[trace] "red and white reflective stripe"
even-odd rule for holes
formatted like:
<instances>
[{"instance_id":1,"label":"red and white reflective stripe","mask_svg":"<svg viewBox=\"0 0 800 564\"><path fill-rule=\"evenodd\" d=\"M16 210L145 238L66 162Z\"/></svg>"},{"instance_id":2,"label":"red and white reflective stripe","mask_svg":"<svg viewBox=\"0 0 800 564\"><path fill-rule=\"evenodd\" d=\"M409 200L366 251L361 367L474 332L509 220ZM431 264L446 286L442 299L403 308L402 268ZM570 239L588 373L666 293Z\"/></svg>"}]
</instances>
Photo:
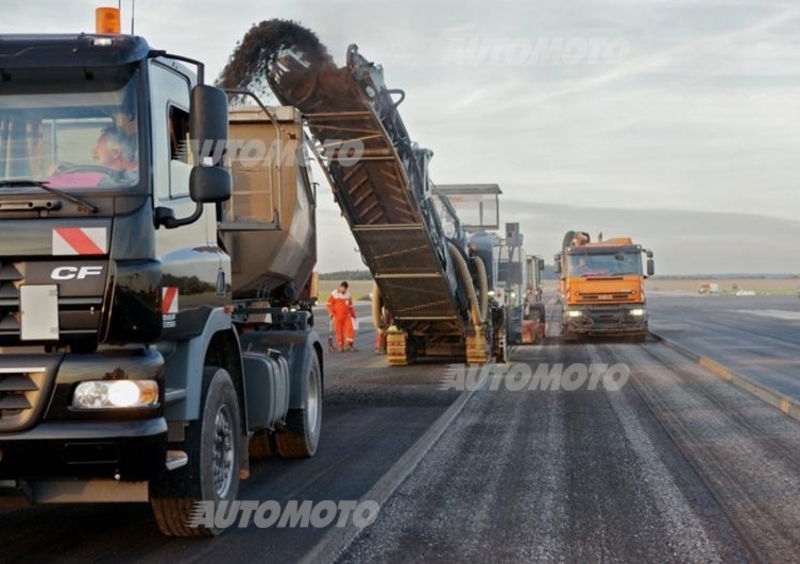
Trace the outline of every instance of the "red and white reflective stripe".
<instances>
[{"instance_id":1,"label":"red and white reflective stripe","mask_svg":"<svg viewBox=\"0 0 800 564\"><path fill-rule=\"evenodd\" d=\"M162 314L178 313L178 297L179 295L177 287L162 287Z\"/></svg>"},{"instance_id":2,"label":"red and white reflective stripe","mask_svg":"<svg viewBox=\"0 0 800 564\"><path fill-rule=\"evenodd\" d=\"M82 228L76 227L63 227L53 229L52 234L52 255L103 255L108 253L107 229L104 227Z\"/></svg>"}]
</instances>

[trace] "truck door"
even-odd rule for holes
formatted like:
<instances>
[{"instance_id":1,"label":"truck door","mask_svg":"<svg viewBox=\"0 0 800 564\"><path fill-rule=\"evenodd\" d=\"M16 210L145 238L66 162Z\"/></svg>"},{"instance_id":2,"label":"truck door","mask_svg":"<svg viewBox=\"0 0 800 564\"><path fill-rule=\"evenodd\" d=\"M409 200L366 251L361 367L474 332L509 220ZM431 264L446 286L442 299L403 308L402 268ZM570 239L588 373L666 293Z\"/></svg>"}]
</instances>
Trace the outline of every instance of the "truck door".
<instances>
[{"instance_id":1,"label":"truck door","mask_svg":"<svg viewBox=\"0 0 800 564\"><path fill-rule=\"evenodd\" d=\"M214 206L206 205L203 216L195 223L171 229L160 226L156 234L156 253L162 263L162 297L163 339L187 338L199 334L211 309L225 304L224 278L220 282L224 254L217 244L216 236ZM189 176L193 165L189 142L189 110L192 81L183 67L170 61L152 60L149 65L154 205L172 209L177 218L190 216L196 207L189 195Z\"/></svg>"}]
</instances>

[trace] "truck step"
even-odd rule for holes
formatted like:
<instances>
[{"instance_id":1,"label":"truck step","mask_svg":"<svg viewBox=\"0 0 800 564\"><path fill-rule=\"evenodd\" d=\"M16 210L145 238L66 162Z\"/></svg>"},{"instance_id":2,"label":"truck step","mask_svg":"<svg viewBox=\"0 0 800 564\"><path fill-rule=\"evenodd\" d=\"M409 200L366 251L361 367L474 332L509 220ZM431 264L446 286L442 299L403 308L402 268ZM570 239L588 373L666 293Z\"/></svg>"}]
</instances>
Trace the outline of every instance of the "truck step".
<instances>
[{"instance_id":1,"label":"truck step","mask_svg":"<svg viewBox=\"0 0 800 564\"><path fill-rule=\"evenodd\" d=\"M165 390L165 397L164 399L165 405L170 405L186 399L186 390L182 388L169 388Z\"/></svg>"},{"instance_id":2,"label":"truck step","mask_svg":"<svg viewBox=\"0 0 800 564\"><path fill-rule=\"evenodd\" d=\"M186 452L177 450L168 450L166 458L166 469L170 471L180 468L188 464L188 456Z\"/></svg>"}]
</instances>

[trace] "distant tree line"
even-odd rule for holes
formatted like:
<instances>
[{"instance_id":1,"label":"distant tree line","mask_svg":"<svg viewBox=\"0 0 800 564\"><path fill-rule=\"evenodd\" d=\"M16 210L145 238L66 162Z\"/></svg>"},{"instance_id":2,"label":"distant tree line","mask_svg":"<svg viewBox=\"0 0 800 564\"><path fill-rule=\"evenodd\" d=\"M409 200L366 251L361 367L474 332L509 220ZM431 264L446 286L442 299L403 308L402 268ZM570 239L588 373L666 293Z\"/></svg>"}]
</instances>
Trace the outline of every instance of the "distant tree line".
<instances>
[{"instance_id":1,"label":"distant tree line","mask_svg":"<svg viewBox=\"0 0 800 564\"><path fill-rule=\"evenodd\" d=\"M371 273L367 270L345 270L341 271L337 271L326 273L319 273L319 280L335 280L339 281L366 280L371 280L372 278Z\"/></svg>"}]
</instances>

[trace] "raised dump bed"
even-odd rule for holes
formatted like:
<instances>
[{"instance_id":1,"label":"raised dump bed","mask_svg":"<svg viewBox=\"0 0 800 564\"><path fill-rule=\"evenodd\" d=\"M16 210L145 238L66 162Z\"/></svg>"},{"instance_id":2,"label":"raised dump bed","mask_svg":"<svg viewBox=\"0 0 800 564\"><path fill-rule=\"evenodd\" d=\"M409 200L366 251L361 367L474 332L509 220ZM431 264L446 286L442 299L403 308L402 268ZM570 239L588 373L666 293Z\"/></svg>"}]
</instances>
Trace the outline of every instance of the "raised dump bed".
<instances>
[{"instance_id":1,"label":"raised dump bed","mask_svg":"<svg viewBox=\"0 0 800 564\"><path fill-rule=\"evenodd\" d=\"M229 156L233 180L233 196L223 207L223 222L220 227L221 237L232 258L232 287L234 299L268 297L274 302L292 302L306 293L316 259L315 193L309 171L301 115L295 108L283 106L275 107L244 106L230 109L230 139Z\"/></svg>"}]
</instances>

